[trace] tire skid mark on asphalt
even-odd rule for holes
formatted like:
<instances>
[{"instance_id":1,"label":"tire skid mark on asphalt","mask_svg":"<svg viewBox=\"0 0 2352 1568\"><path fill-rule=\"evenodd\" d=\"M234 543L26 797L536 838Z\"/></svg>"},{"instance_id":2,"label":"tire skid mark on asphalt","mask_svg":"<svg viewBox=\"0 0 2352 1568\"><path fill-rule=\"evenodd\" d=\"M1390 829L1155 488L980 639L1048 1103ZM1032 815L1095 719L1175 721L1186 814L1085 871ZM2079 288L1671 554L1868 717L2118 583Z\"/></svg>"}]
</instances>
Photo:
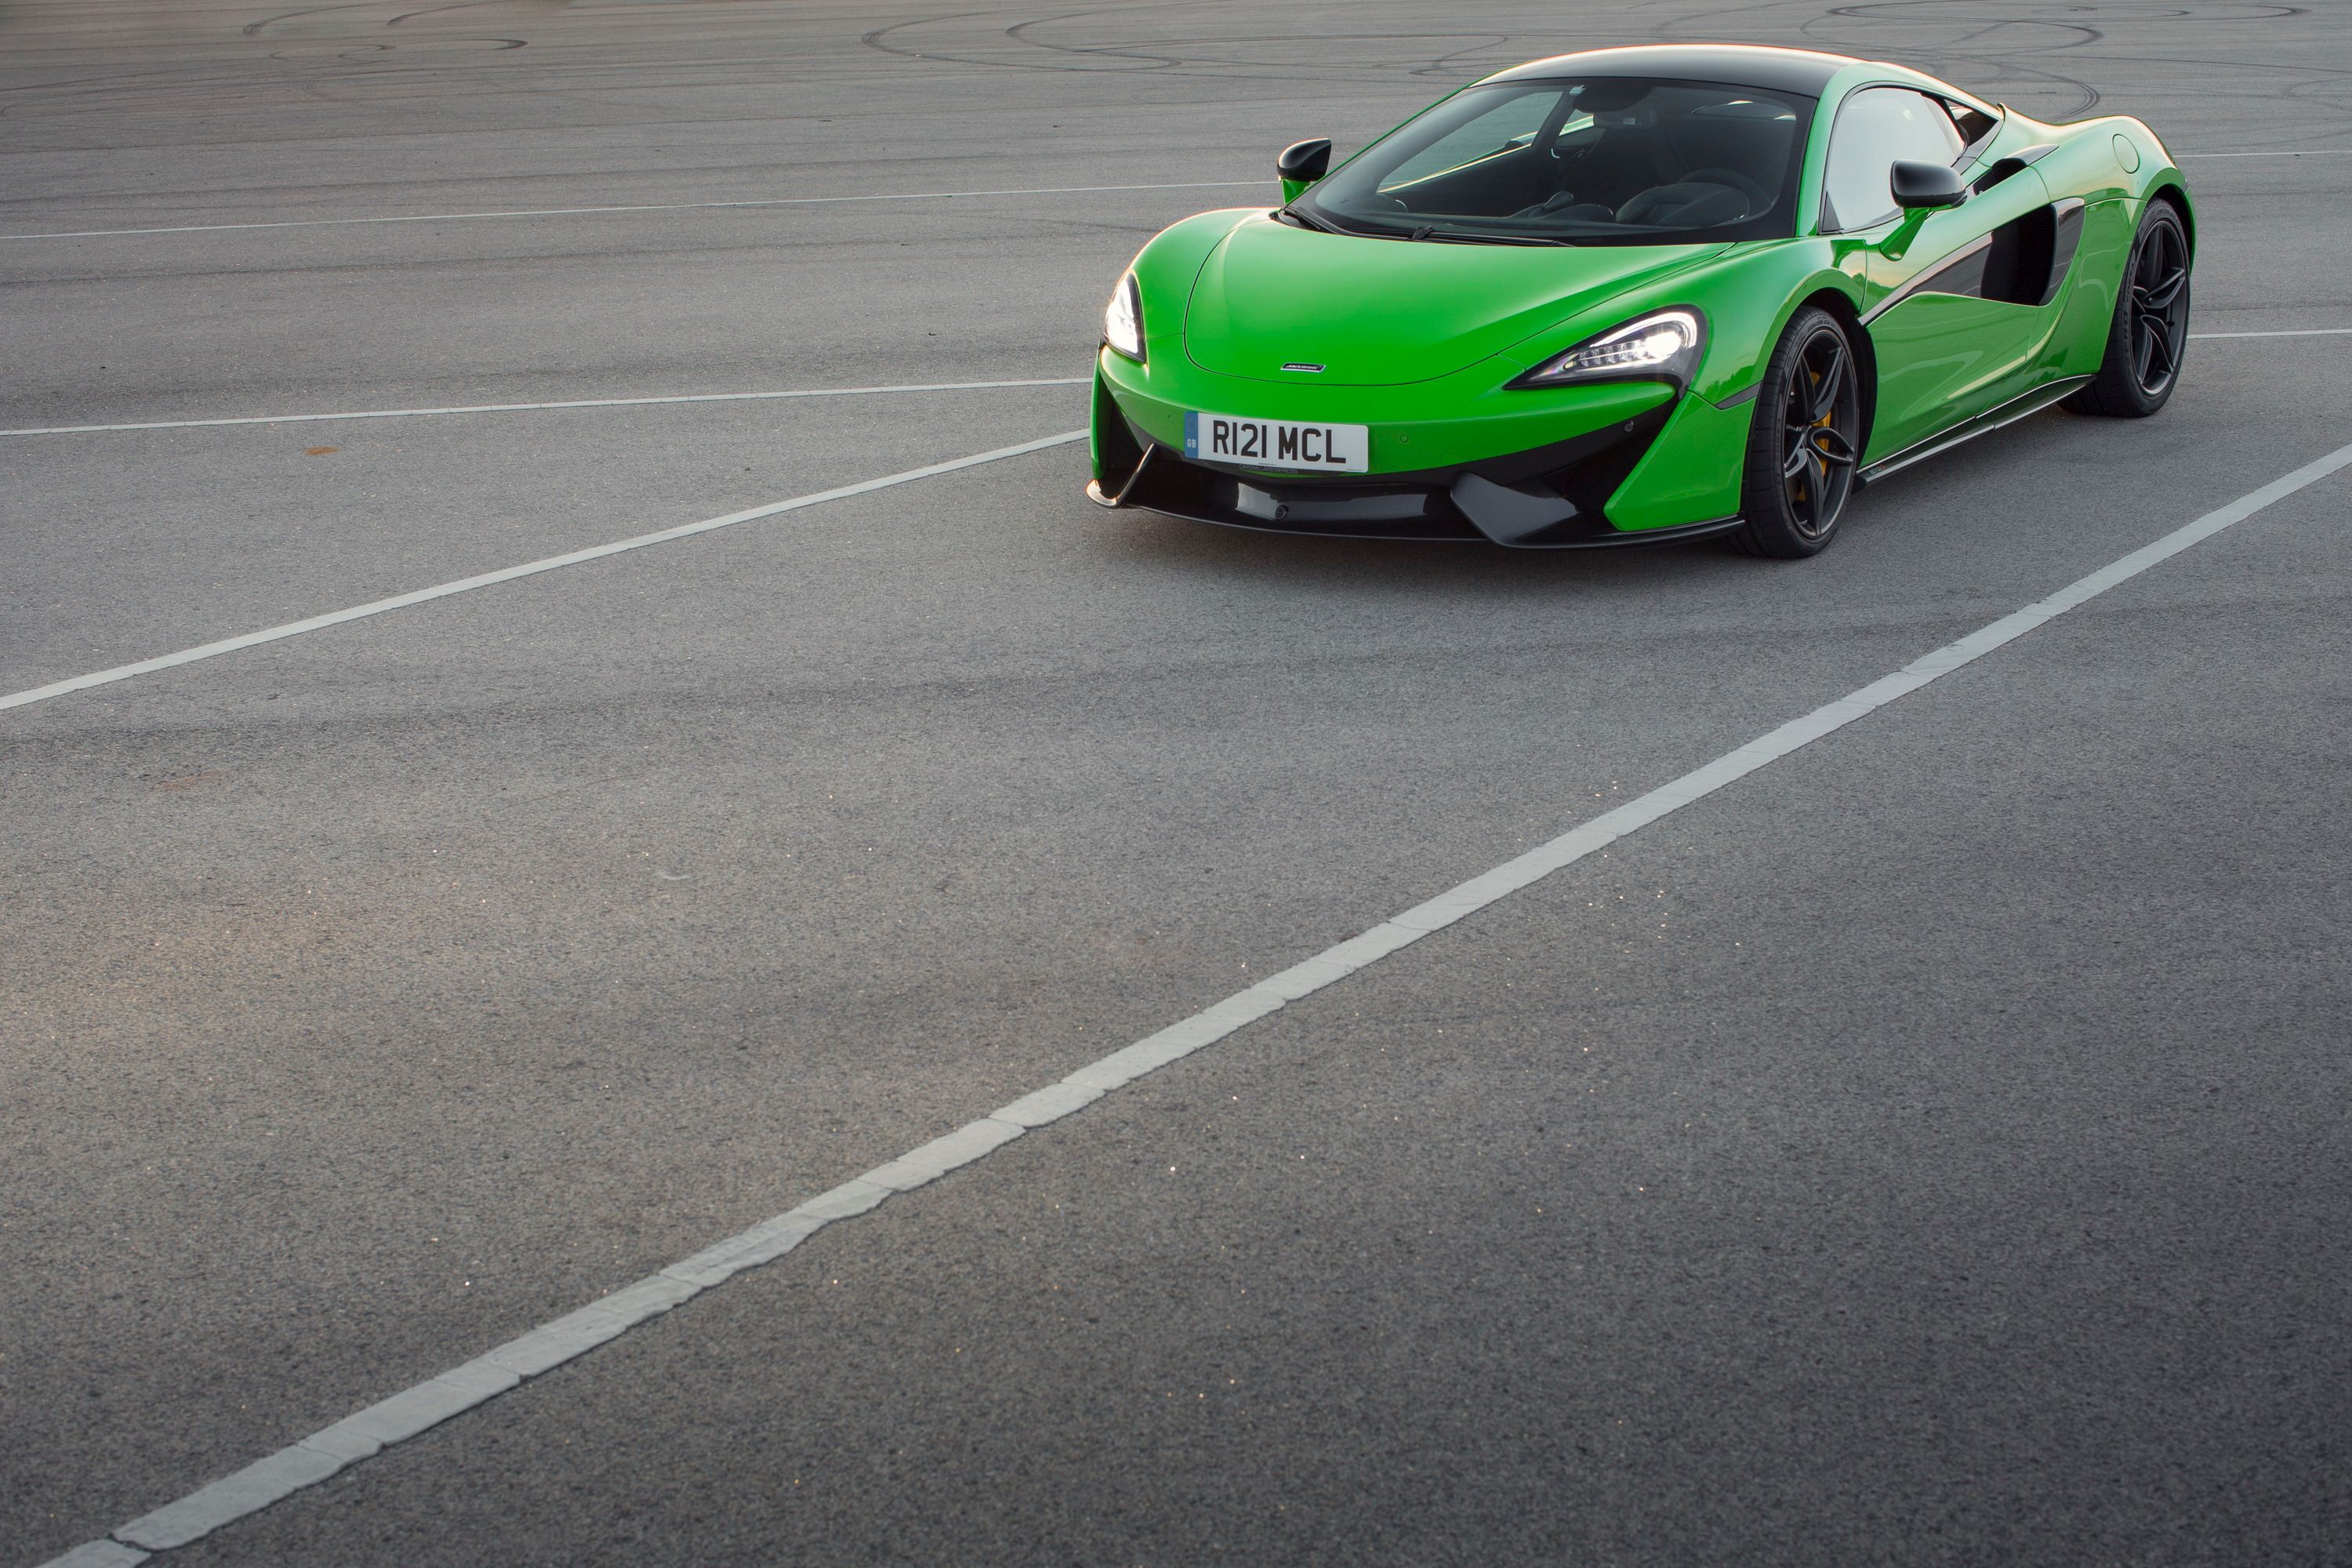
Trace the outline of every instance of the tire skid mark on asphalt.
<instances>
[{"instance_id":1,"label":"tire skid mark on asphalt","mask_svg":"<svg viewBox=\"0 0 2352 1568\"><path fill-rule=\"evenodd\" d=\"M247 1516L570 1361L747 1270L781 1258L831 1224L853 1218L991 1153L1476 912L1972 662L2281 500L2352 465L2348 444L2229 503L2033 603L1409 910L778 1215L326 1427L47 1563L42 1568L126 1568ZM988 456L1003 457L1076 438L1066 436Z\"/></svg>"}]
</instances>

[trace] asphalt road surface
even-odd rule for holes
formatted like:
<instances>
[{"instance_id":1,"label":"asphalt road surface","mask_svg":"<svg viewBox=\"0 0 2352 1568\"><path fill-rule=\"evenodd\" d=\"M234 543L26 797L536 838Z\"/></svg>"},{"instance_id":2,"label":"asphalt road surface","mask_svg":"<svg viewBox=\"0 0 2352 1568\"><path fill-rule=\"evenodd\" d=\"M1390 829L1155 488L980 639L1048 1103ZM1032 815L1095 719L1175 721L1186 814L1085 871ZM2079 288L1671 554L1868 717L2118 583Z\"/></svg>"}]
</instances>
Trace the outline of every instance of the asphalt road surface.
<instances>
[{"instance_id":1,"label":"asphalt road surface","mask_svg":"<svg viewBox=\"0 0 2352 1568\"><path fill-rule=\"evenodd\" d=\"M1872 489L1826 556L1776 565L1706 546L1598 555L1266 539L1089 506L1081 445L1050 445L0 710L0 1565L42 1563L952 1131L1869 683L2352 443L2352 16L2252 4L1295 5L477 4L26 0L0 15L0 696L492 571L1076 431L1103 295L1145 237L1194 209L1268 200L1273 151L1315 133L1351 147L1462 80L1547 52L1657 38L1790 42L1902 59L2041 115L2139 113L2181 154L2200 197L2199 333L2177 398L2150 422L2041 416ZM2025 636L1347 978L376 1456L164 1553L159 1563L2345 1563L2352 1555L2352 469L2321 478ZM304 423L193 421L593 400L604 405ZM649 399L918 386L806 398Z\"/></svg>"}]
</instances>

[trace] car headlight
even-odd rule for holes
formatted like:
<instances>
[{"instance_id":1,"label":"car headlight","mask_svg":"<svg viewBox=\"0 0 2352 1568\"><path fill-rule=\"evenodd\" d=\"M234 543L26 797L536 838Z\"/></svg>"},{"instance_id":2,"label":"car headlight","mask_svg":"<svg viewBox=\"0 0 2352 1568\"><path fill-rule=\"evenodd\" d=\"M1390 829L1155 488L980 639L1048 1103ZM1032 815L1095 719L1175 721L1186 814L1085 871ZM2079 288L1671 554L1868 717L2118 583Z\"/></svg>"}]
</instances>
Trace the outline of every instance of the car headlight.
<instances>
[{"instance_id":1,"label":"car headlight","mask_svg":"<svg viewBox=\"0 0 2352 1568\"><path fill-rule=\"evenodd\" d=\"M1145 360L1139 285L1135 274L1130 270L1121 278L1106 308L1102 341L1114 351L1139 363Z\"/></svg>"},{"instance_id":2,"label":"car headlight","mask_svg":"<svg viewBox=\"0 0 2352 1568\"><path fill-rule=\"evenodd\" d=\"M1601 381L1655 380L1669 382L1679 391L1686 387L1700 358L1705 338L1705 319L1693 308L1673 308L1645 314L1594 336L1547 360L1507 384L1513 387L1546 387Z\"/></svg>"}]
</instances>

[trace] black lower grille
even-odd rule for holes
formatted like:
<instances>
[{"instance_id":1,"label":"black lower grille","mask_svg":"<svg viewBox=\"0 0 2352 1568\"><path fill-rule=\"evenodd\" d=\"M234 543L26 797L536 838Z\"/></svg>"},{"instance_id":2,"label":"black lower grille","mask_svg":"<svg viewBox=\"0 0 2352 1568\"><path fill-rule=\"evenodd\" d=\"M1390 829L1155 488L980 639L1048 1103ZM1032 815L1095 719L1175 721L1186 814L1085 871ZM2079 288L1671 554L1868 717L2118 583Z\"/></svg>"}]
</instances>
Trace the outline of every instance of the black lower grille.
<instances>
[{"instance_id":1,"label":"black lower grille","mask_svg":"<svg viewBox=\"0 0 2352 1568\"><path fill-rule=\"evenodd\" d=\"M1672 409L1669 404L1628 422L1547 447L1454 468L1401 474L1353 477L1318 476L1307 480L1190 461L1116 417L1105 437L1104 488L1122 504L1234 527L1330 536L1402 540L1487 540L1523 547L1571 548L1643 541L1654 535L1621 533L1608 521L1604 504L1650 447Z\"/></svg>"}]
</instances>

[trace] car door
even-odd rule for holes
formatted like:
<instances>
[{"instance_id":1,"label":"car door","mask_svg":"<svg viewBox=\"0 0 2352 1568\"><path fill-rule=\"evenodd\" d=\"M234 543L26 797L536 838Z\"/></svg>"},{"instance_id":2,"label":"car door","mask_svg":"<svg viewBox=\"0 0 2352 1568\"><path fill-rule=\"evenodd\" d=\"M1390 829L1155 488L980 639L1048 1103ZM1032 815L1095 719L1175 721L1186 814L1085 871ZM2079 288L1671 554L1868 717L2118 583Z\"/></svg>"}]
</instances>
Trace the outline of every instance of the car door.
<instances>
[{"instance_id":1,"label":"car door","mask_svg":"<svg viewBox=\"0 0 2352 1568\"><path fill-rule=\"evenodd\" d=\"M1939 100L1909 89L1876 86L1853 92L1842 105L1832 134L1824 179L1824 226L1862 241L1865 329L1870 332L1877 368L1876 408L1866 458L1881 460L2016 395L2051 325L2038 298L1988 297L1987 279L2013 251L2017 226L2046 222L2051 200L2040 180L2026 167L1952 208L1903 212L1890 192L1891 165L1899 160L1956 163L1966 145L1952 114Z\"/></svg>"}]
</instances>

